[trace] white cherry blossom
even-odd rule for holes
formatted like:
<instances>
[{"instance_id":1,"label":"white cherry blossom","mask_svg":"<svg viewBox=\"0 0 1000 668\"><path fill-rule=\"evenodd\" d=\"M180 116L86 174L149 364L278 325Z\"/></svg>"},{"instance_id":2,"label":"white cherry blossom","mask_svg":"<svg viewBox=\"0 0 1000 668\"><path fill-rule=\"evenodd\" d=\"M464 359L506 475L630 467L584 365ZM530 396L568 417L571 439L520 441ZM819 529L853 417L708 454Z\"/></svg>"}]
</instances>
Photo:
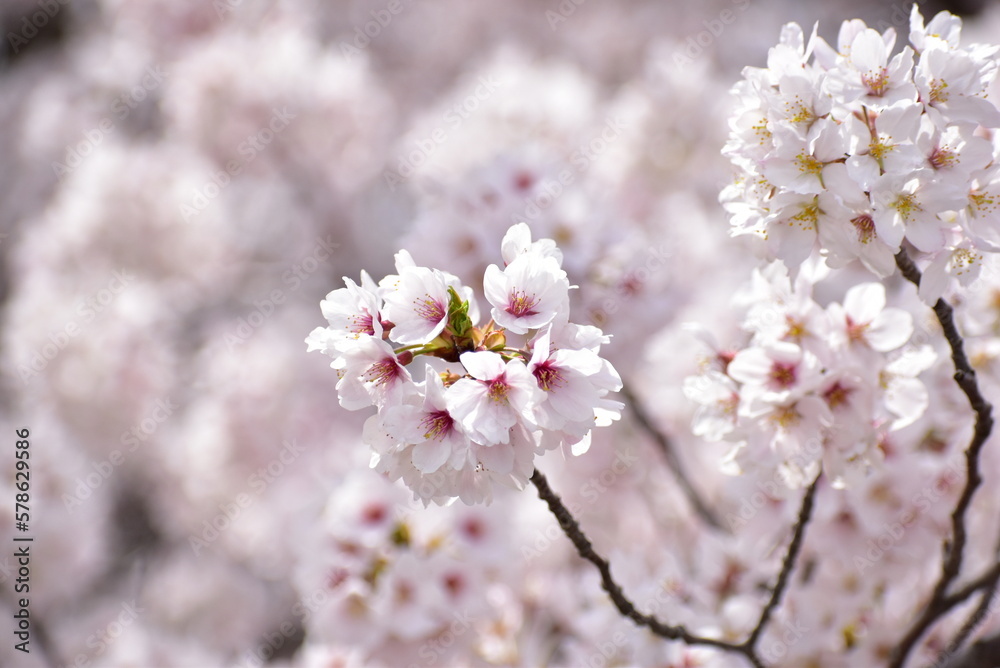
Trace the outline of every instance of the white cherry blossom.
<instances>
[{"instance_id":1,"label":"white cherry blossom","mask_svg":"<svg viewBox=\"0 0 1000 668\"><path fill-rule=\"evenodd\" d=\"M487 267L484 279L484 293L493 307L491 314L495 323L514 333L522 334L550 323L569 309L569 281L555 258L537 253L526 253L517 256L501 271L495 264Z\"/></svg>"}]
</instances>

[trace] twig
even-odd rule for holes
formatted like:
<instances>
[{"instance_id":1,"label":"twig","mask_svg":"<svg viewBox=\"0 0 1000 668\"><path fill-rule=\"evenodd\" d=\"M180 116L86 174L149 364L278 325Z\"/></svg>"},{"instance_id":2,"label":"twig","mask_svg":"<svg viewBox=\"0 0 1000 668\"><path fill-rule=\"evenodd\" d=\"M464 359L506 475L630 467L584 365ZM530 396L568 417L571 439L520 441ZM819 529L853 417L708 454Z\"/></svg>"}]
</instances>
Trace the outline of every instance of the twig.
<instances>
[{"instance_id":1,"label":"twig","mask_svg":"<svg viewBox=\"0 0 1000 668\"><path fill-rule=\"evenodd\" d=\"M686 495L694 510L705 523L717 529L725 530L721 521L716 517L688 477L682 464L669 438L654 425L650 417L646 412L641 402L626 386L620 392L630 406L637 422L650 436L656 443L666 459L667 465L673 473L679 485Z\"/></svg>"},{"instance_id":2,"label":"twig","mask_svg":"<svg viewBox=\"0 0 1000 668\"><path fill-rule=\"evenodd\" d=\"M987 618L991 601L997 586L996 580L984 591L981 599L975 610L964 623L947 648L937 659L936 665L942 665L950 657L956 655L964 643L972 634Z\"/></svg>"},{"instance_id":3,"label":"twig","mask_svg":"<svg viewBox=\"0 0 1000 668\"><path fill-rule=\"evenodd\" d=\"M773 611L780 602L801 549L805 532L805 528L811 517L814 505L815 496L822 473L819 473L804 494L798 517L788 549L782 563L778 578L767 603L762 611L758 622L745 644L750 648L754 648L768 622Z\"/></svg>"},{"instance_id":4,"label":"twig","mask_svg":"<svg viewBox=\"0 0 1000 668\"><path fill-rule=\"evenodd\" d=\"M967 480L952 515L951 539L943 545L942 571L932 593L930 600L893 652L889 668L902 668L909 653L930 626L951 607L946 592L961 570L964 549L967 539L965 515L975 492L982 481L979 466L979 454L992 430L992 407L983 397L978 386L976 375L965 354L963 340L955 325L952 307L941 298L932 307L947 339L955 369L954 380L967 397L976 417L973 437L965 452L966 458ZM902 249L895 257L897 265L905 278L919 287L922 274Z\"/></svg>"},{"instance_id":5,"label":"twig","mask_svg":"<svg viewBox=\"0 0 1000 668\"><path fill-rule=\"evenodd\" d=\"M803 502L791 541L770 599L762 610L759 621L746 641L738 644L694 635L682 626L670 626L651 616L640 613L625 595L621 587L613 578L608 561L597 553L576 520L549 485L544 475L537 468L530 479L538 491L540 498L544 500L567 536L575 546L580 556L592 563L600 573L603 587L621 614L653 632L657 636L672 640L680 640L688 644L710 646L744 656L754 668L765 668L765 664L757 654L755 646L774 609L779 603L800 550L805 528L811 515L814 497L819 477L812 484L804 496Z\"/></svg>"}]
</instances>

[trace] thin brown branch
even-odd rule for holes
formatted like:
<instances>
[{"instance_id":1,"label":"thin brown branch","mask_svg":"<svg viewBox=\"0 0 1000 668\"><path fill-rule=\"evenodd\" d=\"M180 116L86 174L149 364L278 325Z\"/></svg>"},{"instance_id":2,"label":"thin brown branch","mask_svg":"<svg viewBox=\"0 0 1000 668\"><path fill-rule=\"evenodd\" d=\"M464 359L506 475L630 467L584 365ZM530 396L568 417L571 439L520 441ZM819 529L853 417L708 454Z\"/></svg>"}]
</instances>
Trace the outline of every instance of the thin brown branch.
<instances>
[{"instance_id":1,"label":"thin brown branch","mask_svg":"<svg viewBox=\"0 0 1000 668\"><path fill-rule=\"evenodd\" d=\"M815 496L822 474L821 472L806 490L788 549L785 556L775 585L768 601L762 611L758 622L745 644L748 648L753 649L768 623L772 612L780 602L798 558L803 542L806 526L810 520L814 505Z\"/></svg>"},{"instance_id":2,"label":"thin brown branch","mask_svg":"<svg viewBox=\"0 0 1000 668\"><path fill-rule=\"evenodd\" d=\"M960 604L973 595L982 589L995 589L1000 579L1000 563L994 563L987 571L977 578L971 581L961 588L949 595L945 597L942 603L949 609Z\"/></svg>"},{"instance_id":3,"label":"thin brown branch","mask_svg":"<svg viewBox=\"0 0 1000 668\"><path fill-rule=\"evenodd\" d=\"M593 564L599 571L603 587L621 614L660 637L672 640L679 640L691 645L704 645L743 655L754 668L764 668L765 665L756 652L755 646L773 611L778 604L786 587L802 544L804 531L812 512L814 498L819 478L814 481L805 494L793 535L774 588L756 626L746 641L738 644L694 635L682 626L670 626L650 615L641 614L625 595L621 587L613 578L608 561L597 553L573 516L550 486L544 475L537 468L530 479L538 491L540 498L544 500L566 534L582 557Z\"/></svg>"},{"instance_id":4,"label":"thin brown branch","mask_svg":"<svg viewBox=\"0 0 1000 668\"><path fill-rule=\"evenodd\" d=\"M968 617L945 651L938 657L937 664L941 666L946 659L957 654L966 641L988 617L991 601L997 586L996 580L983 593L980 601L973 613Z\"/></svg>"},{"instance_id":5,"label":"thin brown branch","mask_svg":"<svg viewBox=\"0 0 1000 668\"><path fill-rule=\"evenodd\" d=\"M951 607L947 589L960 573L967 536L966 513L973 497L982 480L979 465L979 454L992 430L992 406L981 394L975 374L964 351L963 340L955 324L952 306L942 299L938 299L933 308L950 348L955 371L954 380L966 396L976 416L973 437L965 452L967 477L966 482L952 515L950 540L946 541L943 547L942 570L928 603L894 650L889 668L902 668L909 653L926 631ZM921 273L903 249L895 257L897 265L905 278L919 287Z\"/></svg>"},{"instance_id":6,"label":"thin brown branch","mask_svg":"<svg viewBox=\"0 0 1000 668\"><path fill-rule=\"evenodd\" d=\"M545 476L536 468L530 480L537 488L540 498L544 500L567 536L575 546L580 556L589 561L597 568L601 576L602 585L621 614L663 638L673 640L680 640L692 645L703 645L741 654L756 668L764 668L764 665L756 655L752 648L723 641L694 635L682 626L672 626L664 623L652 616L641 613L625 595L621 587L613 578L608 561L597 553L575 519L556 493L551 489Z\"/></svg>"},{"instance_id":7,"label":"thin brown branch","mask_svg":"<svg viewBox=\"0 0 1000 668\"><path fill-rule=\"evenodd\" d=\"M640 427L647 432L657 445L664 456L667 464L698 516L707 524L717 529L725 530L724 526L712 511L688 477L684 467L669 438L653 424L652 420L645 410L641 402L626 386L620 392L631 408L636 420Z\"/></svg>"}]
</instances>

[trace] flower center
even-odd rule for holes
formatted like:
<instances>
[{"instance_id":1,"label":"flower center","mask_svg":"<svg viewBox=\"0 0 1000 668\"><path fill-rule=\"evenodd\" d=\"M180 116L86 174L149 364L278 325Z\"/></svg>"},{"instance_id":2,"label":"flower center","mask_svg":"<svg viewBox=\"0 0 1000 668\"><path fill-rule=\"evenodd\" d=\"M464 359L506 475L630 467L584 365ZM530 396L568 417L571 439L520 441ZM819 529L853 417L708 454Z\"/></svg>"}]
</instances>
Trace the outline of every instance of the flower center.
<instances>
[{"instance_id":1,"label":"flower center","mask_svg":"<svg viewBox=\"0 0 1000 668\"><path fill-rule=\"evenodd\" d=\"M421 318L430 322L438 322L444 318L446 314L444 305L430 297L430 295L424 295L423 299L418 299L413 302L416 314Z\"/></svg>"},{"instance_id":2,"label":"flower center","mask_svg":"<svg viewBox=\"0 0 1000 668\"><path fill-rule=\"evenodd\" d=\"M771 417L772 422L782 429L787 429L796 425L799 421L801 417L793 406L781 406L773 413Z\"/></svg>"},{"instance_id":3,"label":"flower center","mask_svg":"<svg viewBox=\"0 0 1000 668\"><path fill-rule=\"evenodd\" d=\"M897 211L904 222L911 222L916 212L922 211L922 208L915 198L914 194L900 193L892 205Z\"/></svg>"},{"instance_id":4,"label":"flower center","mask_svg":"<svg viewBox=\"0 0 1000 668\"><path fill-rule=\"evenodd\" d=\"M956 275L964 274L980 260L983 259L981 255L965 248L958 248L953 251L950 261L951 268Z\"/></svg>"},{"instance_id":5,"label":"flower center","mask_svg":"<svg viewBox=\"0 0 1000 668\"><path fill-rule=\"evenodd\" d=\"M787 388L793 385L796 380L796 369L794 364L785 364L778 362L774 362L770 374L770 379L783 388Z\"/></svg>"},{"instance_id":6,"label":"flower center","mask_svg":"<svg viewBox=\"0 0 1000 668\"><path fill-rule=\"evenodd\" d=\"M454 420L445 410L438 410L425 415L419 424L425 431L424 438L429 440L431 439L440 441L449 435L454 427Z\"/></svg>"},{"instance_id":7,"label":"flower center","mask_svg":"<svg viewBox=\"0 0 1000 668\"><path fill-rule=\"evenodd\" d=\"M891 137L885 139L879 138L872 141L869 146L869 152L871 156L881 163L884 157L889 153L894 150L895 144L891 143Z\"/></svg>"},{"instance_id":8,"label":"flower center","mask_svg":"<svg viewBox=\"0 0 1000 668\"><path fill-rule=\"evenodd\" d=\"M824 164L813 156L803 151L797 156L795 160L798 165L800 172L806 174L810 174L818 176L821 174Z\"/></svg>"},{"instance_id":9,"label":"flower center","mask_svg":"<svg viewBox=\"0 0 1000 668\"><path fill-rule=\"evenodd\" d=\"M502 377L489 381L488 387L488 397L495 403L507 403L508 392L510 388Z\"/></svg>"},{"instance_id":10,"label":"flower center","mask_svg":"<svg viewBox=\"0 0 1000 668\"><path fill-rule=\"evenodd\" d=\"M853 389L845 387L838 381L822 394L829 407L832 409L836 408L846 403Z\"/></svg>"},{"instance_id":11,"label":"flower center","mask_svg":"<svg viewBox=\"0 0 1000 668\"><path fill-rule=\"evenodd\" d=\"M535 367L533 373L540 388L546 391L551 391L565 385L566 380L562 374L561 369L553 365L549 360Z\"/></svg>"},{"instance_id":12,"label":"flower center","mask_svg":"<svg viewBox=\"0 0 1000 668\"><path fill-rule=\"evenodd\" d=\"M800 211L795 215L790 218L788 224L793 227L796 223L803 229L816 229L820 212L818 204L818 198L814 198L814 200L801 206Z\"/></svg>"},{"instance_id":13,"label":"flower center","mask_svg":"<svg viewBox=\"0 0 1000 668\"><path fill-rule=\"evenodd\" d=\"M989 192L973 191L970 195L971 208L976 215L983 214L991 214L997 207L997 201Z\"/></svg>"},{"instance_id":14,"label":"flower center","mask_svg":"<svg viewBox=\"0 0 1000 668\"><path fill-rule=\"evenodd\" d=\"M401 376L402 368L393 358L385 358L369 366L363 375L364 381L379 386L391 383Z\"/></svg>"},{"instance_id":15,"label":"flower center","mask_svg":"<svg viewBox=\"0 0 1000 668\"><path fill-rule=\"evenodd\" d=\"M348 317L348 324L346 327L350 332L354 334L354 338L359 338L360 335L374 335L373 318L371 314L366 311L362 313Z\"/></svg>"},{"instance_id":16,"label":"flower center","mask_svg":"<svg viewBox=\"0 0 1000 668\"><path fill-rule=\"evenodd\" d=\"M868 90L870 95L877 97L882 97L888 89L889 85L889 80L887 68L882 68L879 70L871 70L862 76L862 82Z\"/></svg>"},{"instance_id":17,"label":"flower center","mask_svg":"<svg viewBox=\"0 0 1000 668\"><path fill-rule=\"evenodd\" d=\"M875 227L873 219L869 214L863 214L854 218L850 221L854 226L858 233L859 241L863 244L867 244L875 237Z\"/></svg>"},{"instance_id":18,"label":"flower center","mask_svg":"<svg viewBox=\"0 0 1000 668\"><path fill-rule=\"evenodd\" d=\"M846 327L849 340L853 342L860 342L864 341L866 331L869 325L868 323L856 323L850 316L846 316Z\"/></svg>"},{"instance_id":19,"label":"flower center","mask_svg":"<svg viewBox=\"0 0 1000 668\"><path fill-rule=\"evenodd\" d=\"M936 147L928 158L929 162L934 169L940 169L946 167L950 167L954 165L958 162L958 157L955 152L947 147Z\"/></svg>"},{"instance_id":20,"label":"flower center","mask_svg":"<svg viewBox=\"0 0 1000 668\"><path fill-rule=\"evenodd\" d=\"M785 336L792 339L799 340L806 334L806 328L805 323L801 320L797 319L790 315L786 315L786 323L788 328Z\"/></svg>"},{"instance_id":21,"label":"flower center","mask_svg":"<svg viewBox=\"0 0 1000 668\"><path fill-rule=\"evenodd\" d=\"M508 306L504 310L515 317L523 317L537 314L537 311L531 310L538 304L538 299L534 295L528 296L524 291L515 291L510 294Z\"/></svg>"},{"instance_id":22,"label":"flower center","mask_svg":"<svg viewBox=\"0 0 1000 668\"><path fill-rule=\"evenodd\" d=\"M949 86L945 81L938 79L932 79L930 83L930 104L948 102L949 94L944 90Z\"/></svg>"}]
</instances>

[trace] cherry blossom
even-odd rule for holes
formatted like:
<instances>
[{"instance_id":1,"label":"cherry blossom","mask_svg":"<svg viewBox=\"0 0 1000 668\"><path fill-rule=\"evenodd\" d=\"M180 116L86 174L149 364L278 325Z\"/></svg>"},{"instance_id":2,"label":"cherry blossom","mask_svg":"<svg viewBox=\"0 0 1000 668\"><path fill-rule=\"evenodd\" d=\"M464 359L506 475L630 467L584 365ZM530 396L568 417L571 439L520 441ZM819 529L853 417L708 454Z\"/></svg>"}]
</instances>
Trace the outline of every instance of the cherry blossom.
<instances>
[{"instance_id":1,"label":"cherry blossom","mask_svg":"<svg viewBox=\"0 0 1000 668\"><path fill-rule=\"evenodd\" d=\"M451 273L416 265L406 250L396 253L396 273L383 278L376 291L366 273L361 288L349 281L324 302L332 327L315 329L306 340L308 349L329 355L340 378L336 386L341 406L353 410L374 406L378 411L365 422L363 437L372 452L371 465L391 479L404 481L421 501L444 503L456 497L467 503L490 502L494 483L522 488L531 474L534 453L566 446L576 456L589 450L592 429L619 419L623 405L607 396L623 387L616 369L598 353L610 339L597 327L568 322L569 281L560 266L561 254L552 239L531 240L530 230L522 223L509 228L501 244L506 268L491 265L485 270L484 291L493 305L493 320L479 328L474 294ZM518 349L512 337L535 331ZM410 365L420 357L424 365L414 378Z\"/></svg>"}]
</instances>

